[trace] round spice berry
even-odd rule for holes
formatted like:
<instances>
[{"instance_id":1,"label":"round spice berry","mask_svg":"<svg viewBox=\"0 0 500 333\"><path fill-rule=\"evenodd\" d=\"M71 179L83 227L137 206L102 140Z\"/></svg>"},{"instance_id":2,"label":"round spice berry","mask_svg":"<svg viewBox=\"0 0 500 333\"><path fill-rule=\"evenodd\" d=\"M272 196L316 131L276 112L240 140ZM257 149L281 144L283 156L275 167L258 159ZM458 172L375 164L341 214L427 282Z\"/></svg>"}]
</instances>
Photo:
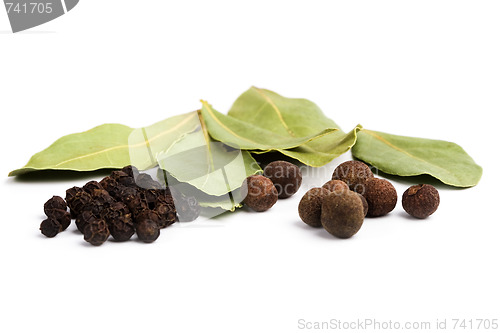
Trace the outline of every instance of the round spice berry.
<instances>
[{"instance_id":1,"label":"round spice berry","mask_svg":"<svg viewBox=\"0 0 500 333\"><path fill-rule=\"evenodd\" d=\"M350 190L348 185L343 181L335 179L334 179L325 183L322 187L330 191L342 191L340 190L348 191Z\"/></svg>"},{"instance_id":2,"label":"round spice berry","mask_svg":"<svg viewBox=\"0 0 500 333\"><path fill-rule=\"evenodd\" d=\"M47 237L51 238L56 236L61 230L61 226L59 222L55 219L50 217L41 222L40 229L41 233Z\"/></svg>"},{"instance_id":3,"label":"round spice berry","mask_svg":"<svg viewBox=\"0 0 500 333\"><path fill-rule=\"evenodd\" d=\"M321 227L321 209L323 198L331 192L325 188L313 188L308 191L304 195L301 200L298 207L299 215L303 222L313 227Z\"/></svg>"},{"instance_id":4,"label":"round spice berry","mask_svg":"<svg viewBox=\"0 0 500 333\"><path fill-rule=\"evenodd\" d=\"M291 196L297 192L300 187L302 183L302 175L299 167L291 163L284 161L274 161L266 166L263 172L264 176L269 178L273 183L278 193L278 197L281 199L287 198Z\"/></svg>"},{"instance_id":5,"label":"round spice berry","mask_svg":"<svg viewBox=\"0 0 500 333\"><path fill-rule=\"evenodd\" d=\"M368 203L364 196L363 196L359 193L357 193L362 202L363 206L364 217L365 216L368 214Z\"/></svg>"},{"instance_id":6,"label":"round spice berry","mask_svg":"<svg viewBox=\"0 0 500 333\"><path fill-rule=\"evenodd\" d=\"M348 185L351 190L363 194L364 190L364 183L369 179L374 177L372 172L369 166L362 162L358 161L346 161L338 166L333 172L332 179L342 180Z\"/></svg>"},{"instance_id":7,"label":"round spice berry","mask_svg":"<svg viewBox=\"0 0 500 333\"><path fill-rule=\"evenodd\" d=\"M190 197L183 196L179 196L181 197L176 197L175 203L175 207L177 214L179 222L189 222L193 221L197 219L201 213L201 207L195 197L189 196Z\"/></svg>"},{"instance_id":8,"label":"round spice berry","mask_svg":"<svg viewBox=\"0 0 500 333\"><path fill-rule=\"evenodd\" d=\"M402 198L402 204L405 211L412 216L418 218L422 219L427 217L434 213L437 209L439 205L440 201L439 193L437 189L431 185L425 184L421 184L412 186L405 191Z\"/></svg>"},{"instance_id":9,"label":"round spice berry","mask_svg":"<svg viewBox=\"0 0 500 333\"><path fill-rule=\"evenodd\" d=\"M159 236L160 234L160 230L157 224L157 223L152 220L148 219L144 219L136 223L136 231L138 238L142 241L146 243L151 243L155 241Z\"/></svg>"},{"instance_id":10,"label":"round spice berry","mask_svg":"<svg viewBox=\"0 0 500 333\"><path fill-rule=\"evenodd\" d=\"M392 211L395 207L397 202L397 194L396 190L392 184L388 181L384 179L376 178L371 178L366 181L364 185L365 189L363 196L364 196L368 204L368 211L367 216L374 217L382 216L387 214Z\"/></svg>"},{"instance_id":11,"label":"round spice berry","mask_svg":"<svg viewBox=\"0 0 500 333\"><path fill-rule=\"evenodd\" d=\"M278 192L275 187L273 183L270 179L260 175L254 175L247 178L244 182L241 189L242 193L243 201L246 205L255 211L260 212L265 211L269 209L277 202L278 198Z\"/></svg>"},{"instance_id":12,"label":"round spice berry","mask_svg":"<svg viewBox=\"0 0 500 333\"><path fill-rule=\"evenodd\" d=\"M67 207L66 201L61 197L59 196L53 196L52 198L47 201L44 205L44 211L47 216L51 215L51 210L56 209L62 210L66 211Z\"/></svg>"},{"instance_id":13,"label":"round spice berry","mask_svg":"<svg viewBox=\"0 0 500 333\"><path fill-rule=\"evenodd\" d=\"M321 215L321 222L326 231L339 238L349 238L356 234L362 226L364 218L363 204L357 193L350 191L333 191L326 195L322 200Z\"/></svg>"},{"instance_id":14,"label":"round spice berry","mask_svg":"<svg viewBox=\"0 0 500 333\"><path fill-rule=\"evenodd\" d=\"M108 227L104 219L96 218L91 218L89 222L86 225L84 229L84 240L95 246L102 245L108 238L110 234Z\"/></svg>"},{"instance_id":15,"label":"round spice berry","mask_svg":"<svg viewBox=\"0 0 500 333\"><path fill-rule=\"evenodd\" d=\"M97 190L98 189L102 190L103 188L101 184L99 182L95 181L89 181L83 186L83 190L90 194L92 194L93 190Z\"/></svg>"},{"instance_id":16,"label":"round spice berry","mask_svg":"<svg viewBox=\"0 0 500 333\"><path fill-rule=\"evenodd\" d=\"M67 209L52 209L47 216L56 220L60 223L61 227L61 231L62 231L66 230L69 226L71 222L71 217L70 213L65 210Z\"/></svg>"}]
</instances>

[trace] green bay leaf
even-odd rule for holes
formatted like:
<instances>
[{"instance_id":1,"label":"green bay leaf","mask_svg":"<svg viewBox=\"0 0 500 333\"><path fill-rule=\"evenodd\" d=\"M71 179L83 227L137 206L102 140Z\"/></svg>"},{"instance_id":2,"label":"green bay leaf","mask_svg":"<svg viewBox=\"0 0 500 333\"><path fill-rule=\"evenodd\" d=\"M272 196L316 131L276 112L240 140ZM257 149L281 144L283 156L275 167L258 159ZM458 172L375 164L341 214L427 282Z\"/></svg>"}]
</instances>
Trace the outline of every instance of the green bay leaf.
<instances>
[{"instance_id":1,"label":"green bay leaf","mask_svg":"<svg viewBox=\"0 0 500 333\"><path fill-rule=\"evenodd\" d=\"M47 148L31 157L28 163L22 168L12 171L8 176L18 176L29 172L43 170L57 170L90 171L107 168L120 168L126 165L133 164L142 169L150 168L156 164L154 160L156 154L165 150L185 134L193 131L200 126L197 111L176 116L164 120L147 127L135 129L119 124L105 124L91 129L85 132L72 134L60 138Z\"/></svg>"},{"instance_id":2,"label":"green bay leaf","mask_svg":"<svg viewBox=\"0 0 500 333\"><path fill-rule=\"evenodd\" d=\"M241 95L234 103L228 114L224 115L216 111L207 103L203 102L202 111L209 133L215 139L226 143L231 146L249 150L255 153L264 153L272 151L278 151L307 165L318 167L324 165L350 149L356 141L356 134L362 126L357 127L347 134L341 130L335 122L324 115L317 105L307 99L287 98L268 90L252 87Z\"/></svg>"},{"instance_id":3,"label":"green bay leaf","mask_svg":"<svg viewBox=\"0 0 500 333\"><path fill-rule=\"evenodd\" d=\"M427 174L432 176L446 184L458 187L468 187L476 185L480 180L482 173L482 168L474 162L472 158L458 145L451 142L395 135L363 129L358 135L358 139L352 151L354 157L372 165L385 173L401 176L413 176Z\"/></svg>"},{"instance_id":4,"label":"green bay leaf","mask_svg":"<svg viewBox=\"0 0 500 333\"><path fill-rule=\"evenodd\" d=\"M185 135L182 139L176 142L167 150L163 153L157 155L158 163L161 169L165 170L178 181L189 184L209 195L218 196L224 195L240 187L246 177L261 171L261 168L248 151L233 148L220 142L214 141L209 135L203 123L201 129Z\"/></svg>"}]
</instances>

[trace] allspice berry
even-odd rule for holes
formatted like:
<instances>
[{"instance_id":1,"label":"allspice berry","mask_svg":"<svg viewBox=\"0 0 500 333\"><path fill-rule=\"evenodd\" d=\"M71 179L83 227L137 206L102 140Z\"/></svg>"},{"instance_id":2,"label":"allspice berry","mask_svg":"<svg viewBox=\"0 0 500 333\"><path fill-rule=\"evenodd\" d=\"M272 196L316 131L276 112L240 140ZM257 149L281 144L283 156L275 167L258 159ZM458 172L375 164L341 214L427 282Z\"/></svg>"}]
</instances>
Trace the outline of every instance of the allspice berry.
<instances>
[{"instance_id":1,"label":"allspice berry","mask_svg":"<svg viewBox=\"0 0 500 333\"><path fill-rule=\"evenodd\" d=\"M322 187L330 191L340 191L345 190L343 191L348 191L350 190L348 185L343 181L335 179L334 179L325 183Z\"/></svg>"},{"instance_id":2,"label":"allspice berry","mask_svg":"<svg viewBox=\"0 0 500 333\"><path fill-rule=\"evenodd\" d=\"M322 200L321 215L321 222L326 231L339 238L349 238L356 234L362 226L364 218L363 206L362 202L357 193L350 191L333 191L326 195Z\"/></svg>"},{"instance_id":3,"label":"allspice berry","mask_svg":"<svg viewBox=\"0 0 500 333\"><path fill-rule=\"evenodd\" d=\"M273 183L278 193L278 197L281 199L287 198L291 196L297 192L300 187L302 183L302 175L299 167L291 163L284 161L274 161L269 164L265 167L263 172L264 176L270 179Z\"/></svg>"},{"instance_id":4,"label":"allspice berry","mask_svg":"<svg viewBox=\"0 0 500 333\"><path fill-rule=\"evenodd\" d=\"M364 190L364 183L369 179L374 178L373 173L368 165L362 162L358 161L347 161L337 166L334 172L331 179L343 180L349 187L353 191L363 194Z\"/></svg>"},{"instance_id":5,"label":"allspice berry","mask_svg":"<svg viewBox=\"0 0 500 333\"><path fill-rule=\"evenodd\" d=\"M392 184L388 181L384 179L376 178L371 178L366 181L364 185L365 189L363 196L364 196L368 204L368 212L367 216L374 217L382 216L387 214L392 211L395 207L397 202L397 194L396 190Z\"/></svg>"},{"instance_id":6,"label":"allspice berry","mask_svg":"<svg viewBox=\"0 0 500 333\"><path fill-rule=\"evenodd\" d=\"M321 210L323 198L331 192L325 188L313 188L308 191L304 195L301 200L298 207L299 215L303 222L313 227L321 227Z\"/></svg>"},{"instance_id":7,"label":"allspice berry","mask_svg":"<svg viewBox=\"0 0 500 333\"><path fill-rule=\"evenodd\" d=\"M244 182L241 190L244 198L243 202L249 207L255 211L260 212L265 211L269 209L277 202L278 198L278 192L273 183L270 179L265 177L261 175L252 175L247 178Z\"/></svg>"},{"instance_id":8,"label":"allspice berry","mask_svg":"<svg viewBox=\"0 0 500 333\"><path fill-rule=\"evenodd\" d=\"M405 191L402 198L402 204L405 211L412 216L418 218L422 219L427 217L434 213L437 209L439 205L440 201L439 193L437 189L431 185L425 184L420 184L412 186Z\"/></svg>"},{"instance_id":9,"label":"allspice berry","mask_svg":"<svg viewBox=\"0 0 500 333\"><path fill-rule=\"evenodd\" d=\"M359 193L357 193L361 200L363 205L363 210L365 218L368 213L368 203L364 197L365 196L363 196Z\"/></svg>"}]
</instances>

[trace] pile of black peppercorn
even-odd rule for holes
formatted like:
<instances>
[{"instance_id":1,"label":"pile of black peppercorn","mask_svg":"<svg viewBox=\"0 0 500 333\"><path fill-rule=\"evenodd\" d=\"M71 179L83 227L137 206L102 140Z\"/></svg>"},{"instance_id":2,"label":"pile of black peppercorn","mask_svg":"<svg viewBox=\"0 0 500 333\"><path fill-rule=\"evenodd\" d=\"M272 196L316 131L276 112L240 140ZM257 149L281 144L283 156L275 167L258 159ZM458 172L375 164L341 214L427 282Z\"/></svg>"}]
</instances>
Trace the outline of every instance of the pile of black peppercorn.
<instances>
[{"instance_id":1,"label":"pile of black peppercorn","mask_svg":"<svg viewBox=\"0 0 500 333\"><path fill-rule=\"evenodd\" d=\"M96 246L104 243L111 234L115 241L121 242L129 240L135 233L142 242L152 243L159 237L160 229L165 228L177 221L193 221L199 216L201 209L195 198L188 198L179 193L175 193L175 203L170 188L164 188L146 173L140 173L134 166L127 166L120 170L114 172L100 181L90 181L82 187L72 187L66 191L66 200L55 196L45 203L44 210L48 218L41 223L40 230L46 237L53 237L68 228L73 217L77 228L84 236L84 240ZM71 210L68 214L67 207Z\"/></svg>"}]
</instances>

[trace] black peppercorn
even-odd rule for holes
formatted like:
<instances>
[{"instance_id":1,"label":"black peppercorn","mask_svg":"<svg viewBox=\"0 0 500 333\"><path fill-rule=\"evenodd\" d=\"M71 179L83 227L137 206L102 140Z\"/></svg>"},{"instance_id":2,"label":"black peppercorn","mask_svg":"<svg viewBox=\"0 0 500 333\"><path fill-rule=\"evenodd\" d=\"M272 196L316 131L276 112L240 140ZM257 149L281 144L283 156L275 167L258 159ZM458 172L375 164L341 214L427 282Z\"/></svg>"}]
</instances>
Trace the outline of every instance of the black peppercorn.
<instances>
[{"instance_id":1,"label":"black peppercorn","mask_svg":"<svg viewBox=\"0 0 500 333\"><path fill-rule=\"evenodd\" d=\"M65 210L61 209L52 209L47 216L50 218L56 219L60 224L61 226L61 231L62 231L66 230L69 226L71 222L71 218L70 213Z\"/></svg>"},{"instance_id":2,"label":"black peppercorn","mask_svg":"<svg viewBox=\"0 0 500 333\"><path fill-rule=\"evenodd\" d=\"M136 184L135 180L133 177L122 171L113 171L110 177L116 181L120 184L129 187L134 187Z\"/></svg>"},{"instance_id":3,"label":"black peppercorn","mask_svg":"<svg viewBox=\"0 0 500 333\"><path fill-rule=\"evenodd\" d=\"M153 242L158 238L160 234L160 230L157 223L155 221L148 219L143 219L139 221L138 221L136 225L136 232L139 239L144 242L149 243Z\"/></svg>"},{"instance_id":4,"label":"black peppercorn","mask_svg":"<svg viewBox=\"0 0 500 333\"><path fill-rule=\"evenodd\" d=\"M159 226L160 226L161 222L161 218L157 212L147 209L143 210L139 213L139 214L135 216L135 223L137 224L144 220L150 220L154 222Z\"/></svg>"},{"instance_id":5,"label":"black peppercorn","mask_svg":"<svg viewBox=\"0 0 500 333\"><path fill-rule=\"evenodd\" d=\"M121 171L125 173L129 176L135 178L139 173L139 171L135 166L129 165L121 169Z\"/></svg>"},{"instance_id":6,"label":"black peppercorn","mask_svg":"<svg viewBox=\"0 0 500 333\"><path fill-rule=\"evenodd\" d=\"M90 194L95 190L98 189L102 190L103 188L99 182L95 181L89 181L83 186L83 190Z\"/></svg>"},{"instance_id":7,"label":"black peppercorn","mask_svg":"<svg viewBox=\"0 0 500 333\"><path fill-rule=\"evenodd\" d=\"M92 204L93 199L91 195L83 190L84 189L80 189L71 199L66 199L69 207L74 214L77 215L81 213L84 210L90 205Z\"/></svg>"},{"instance_id":8,"label":"black peppercorn","mask_svg":"<svg viewBox=\"0 0 500 333\"><path fill-rule=\"evenodd\" d=\"M177 212L178 220L181 222L190 222L196 220L199 216L201 212L201 207L195 197L190 196L188 197L182 195L175 198L175 209Z\"/></svg>"},{"instance_id":9,"label":"black peppercorn","mask_svg":"<svg viewBox=\"0 0 500 333\"><path fill-rule=\"evenodd\" d=\"M85 227L91 220L95 218L95 217L91 210L85 210L80 214L76 217L75 225L76 224L78 230L83 234L84 232Z\"/></svg>"},{"instance_id":10,"label":"black peppercorn","mask_svg":"<svg viewBox=\"0 0 500 333\"><path fill-rule=\"evenodd\" d=\"M62 228L59 222L55 219L51 217L49 217L41 223L40 228L41 233L47 237L51 238L56 236L62 229Z\"/></svg>"},{"instance_id":11,"label":"black peppercorn","mask_svg":"<svg viewBox=\"0 0 500 333\"><path fill-rule=\"evenodd\" d=\"M176 222L176 217L177 219L175 206L162 203L161 203L156 206L156 207L154 211L160 216L160 221L159 226L160 228L164 228Z\"/></svg>"},{"instance_id":12,"label":"black peppercorn","mask_svg":"<svg viewBox=\"0 0 500 333\"><path fill-rule=\"evenodd\" d=\"M301 185L302 181L302 176L300 168L293 164L285 161L274 161L266 166L263 172L264 176L269 178L273 183L278 193L278 197L281 199L287 198L291 196L297 192Z\"/></svg>"},{"instance_id":13,"label":"black peppercorn","mask_svg":"<svg viewBox=\"0 0 500 333\"><path fill-rule=\"evenodd\" d=\"M84 228L84 240L95 246L98 246L104 243L108 238L110 234L108 227L104 219L96 218L91 218Z\"/></svg>"},{"instance_id":14,"label":"black peppercorn","mask_svg":"<svg viewBox=\"0 0 500 333\"><path fill-rule=\"evenodd\" d=\"M66 201L62 198L59 196L53 196L52 198L47 201L44 205L44 211L47 216L51 215L50 214L50 211L54 209L65 210L66 212L67 206Z\"/></svg>"},{"instance_id":15,"label":"black peppercorn","mask_svg":"<svg viewBox=\"0 0 500 333\"><path fill-rule=\"evenodd\" d=\"M412 186L405 191L402 198L402 204L405 211L412 216L418 218L422 219L427 217L434 213L437 209L439 205L440 201L439 193L436 188L431 185L425 184L421 184Z\"/></svg>"},{"instance_id":16,"label":"black peppercorn","mask_svg":"<svg viewBox=\"0 0 500 333\"><path fill-rule=\"evenodd\" d=\"M144 173L138 174L135 180L137 186L144 189L161 189L161 185L156 181L148 174Z\"/></svg>"},{"instance_id":17,"label":"black peppercorn","mask_svg":"<svg viewBox=\"0 0 500 333\"><path fill-rule=\"evenodd\" d=\"M129 239L134 233L134 229L132 216L127 207L123 202L115 202L108 206L103 214L103 215L110 231L111 236L118 241L124 241Z\"/></svg>"}]
</instances>

